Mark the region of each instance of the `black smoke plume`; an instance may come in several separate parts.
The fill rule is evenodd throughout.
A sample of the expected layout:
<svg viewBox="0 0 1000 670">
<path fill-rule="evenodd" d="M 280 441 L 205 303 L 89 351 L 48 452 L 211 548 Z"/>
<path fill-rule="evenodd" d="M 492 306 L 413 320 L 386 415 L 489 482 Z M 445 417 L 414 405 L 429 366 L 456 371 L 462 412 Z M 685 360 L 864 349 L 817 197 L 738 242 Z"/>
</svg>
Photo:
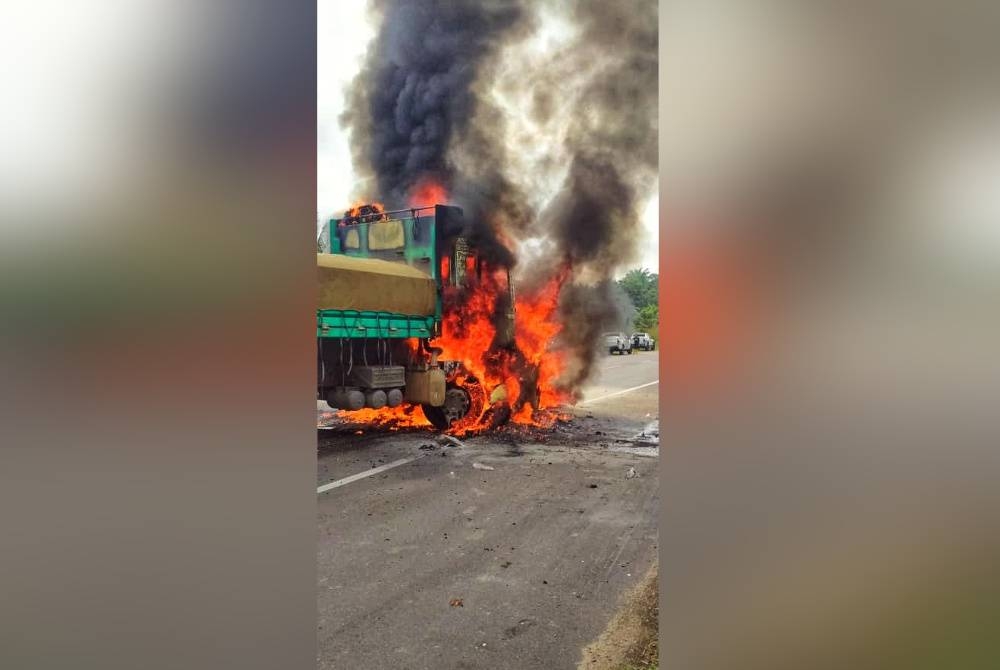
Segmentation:
<svg viewBox="0 0 1000 670">
<path fill-rule="evenodd" d="M 362 70 L 348 93 L 347 108 L 342 120 L 350 130 L 356 168 L 375 177 L 378 195 L 391 205 L 403 205 L 413 187 L 426 178 L 434 179 L 450 189 L 456 186 L 457 168 L 448 152 L 456 142 L 465 141 L 481 152 L 487 141 L 470 135 L 471 122 L 485 108 L 475 86 L 482 72 L 490 66 L 503 42 L 526 26 L 529 15 L 517 0 L 378 0 L 373 4 L 380 17 L 380 26 Z"/>
<path fill-rule="evenodd" d="M 538 220 L 539 231 L 553 237 L 569 265 L 589 279 L 586 285 L 563 291 L 560 309 L 565 325 L 564 332 L 573 356 L 562 383 L 574 391 L 590 376 L 603 331 L 613 324 L 624 326 L 625 318 L 612 280 L 617 269 L 634 257 L 642 233 L 639 216 L 640 199 L 648 195 L 656 179 L 658 158 L 657 125 L 658 56 L 657 5 L 654 1 L 621 3 L 582 1 L 571 4 L 571 16 L 580 30 L 577 39 L 562 55 L 552 71 L 541 70 L 534 83 L 541 91 L 560 91 L 556 77 L 563 76 L 566 62 L 592 71 L 574 103 L 579 112 L 570 120 L 565 144 L 571 159 L 560 191 Z M 544 118 L 552 104 L 536 105 L 535 114 Z"/>
<path fill-rule="evenodd" d="M 444 185 L 473 226 L 467 232 L 488 261 L 511 268 L 516 258 L 501 240 L 539 239 L 555 252 L 526 272 L 532 282 L 571 267 L 570 282 L 561 291 L 560 312 L 565 325 L 562 345 L 569 347 L 570 365 L 564 384 L 575 391 L 590 374 L 602 330 L 619 317 L 611 288 L 616 270 L 634 257 L 640 236 L 639 203 L 652 189 L 657 167 L 657 8 L 655 0 L 624 2 L 530 2 L 519 0 L 378 0 L 373 4 L 381 22 L 361 72 L 352 84 L 343 121 L 350 131 L 356 169 L 374 179 L 369 195 L 392 207 L 405 206 L 412 189 L 428 177 Z M 515 69 L 512 86 L 533 91 L 532 118 L 542 128 L 555 127 L 565 159 L 547 158 L 537 175 L 514 174 L 511 137 L 524 130 L 495 104 L 490 91 L 512 53 Z M 557 15 L 571 24 L 576 35 L 555 52 L 536 55 L 518 49 L 540 24 L 542 11 Z M 532 182 L 559 184 L 555 197 L 538 203 Z"/>
</svg>

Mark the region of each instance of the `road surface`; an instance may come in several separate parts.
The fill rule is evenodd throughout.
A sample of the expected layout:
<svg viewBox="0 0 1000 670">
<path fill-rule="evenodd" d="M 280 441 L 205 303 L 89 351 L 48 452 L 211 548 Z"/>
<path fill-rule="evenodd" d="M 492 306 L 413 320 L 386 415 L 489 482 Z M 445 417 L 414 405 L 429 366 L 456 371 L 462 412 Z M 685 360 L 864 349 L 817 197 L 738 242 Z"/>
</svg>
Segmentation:
<svg viewBox="0 0 1000 670">
<path fill-rule="evenodd" d="M 658 491 L 657 352 L 637 352 L 630 356 L 605 356 L 573 419 L 550 434 L 481 436 L 462 440 L 465 446 L 445 446 L 430 432 L 319 431 L 318 668 L 401 668 L 435 670 L 481 668 L 576 668 L 583 648 L 605 628 L 623 593 L 637 582 L 656 559 Z"/>
</svg>

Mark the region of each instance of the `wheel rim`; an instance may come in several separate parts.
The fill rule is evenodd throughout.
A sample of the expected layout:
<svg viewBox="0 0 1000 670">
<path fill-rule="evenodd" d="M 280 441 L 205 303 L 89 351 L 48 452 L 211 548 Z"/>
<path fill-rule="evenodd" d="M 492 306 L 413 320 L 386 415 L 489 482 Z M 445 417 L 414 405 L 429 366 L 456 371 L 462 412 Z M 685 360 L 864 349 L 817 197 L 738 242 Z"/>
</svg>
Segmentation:
<svg viewBox="0 0 1000 670">
<path fill-rule="evenodd" d="M 464 389 L 457 387 L 447 389 L 444 404 L 441 408 L 449 424 L 459 420 L 467 415 L 471 406 L 471 399 L 469 394 Z"/>
</svg>

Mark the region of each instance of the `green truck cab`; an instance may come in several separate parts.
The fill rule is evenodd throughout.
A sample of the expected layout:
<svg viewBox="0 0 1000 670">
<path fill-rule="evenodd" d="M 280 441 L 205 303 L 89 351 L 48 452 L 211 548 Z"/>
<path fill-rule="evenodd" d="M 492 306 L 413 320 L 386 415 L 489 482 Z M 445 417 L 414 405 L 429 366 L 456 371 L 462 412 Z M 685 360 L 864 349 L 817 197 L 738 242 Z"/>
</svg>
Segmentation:
<svg viewBox="0 0 1000 670">
<path fill-rule="evenodd" d="M 330 220 L 322 233 L 317 261 L 319 296 L 317 316 L 318 396 L 334 408 L 348 411 L 419 405 L 427 419 L 438 429 L 447 429 L 456 422 L 479 418 L 486 404 L 486 394 L 457 361 L 438 360 L 442 351 L 431 344 L 434 338 L 441 336 L 447 286 L 461 287 L 478 268 L 475 250 L 469 247 L 463 210 L 456 206 L 438 205 L 386 212 L 375 206 L 361 207 L 361 214 Z"/>
</svg>

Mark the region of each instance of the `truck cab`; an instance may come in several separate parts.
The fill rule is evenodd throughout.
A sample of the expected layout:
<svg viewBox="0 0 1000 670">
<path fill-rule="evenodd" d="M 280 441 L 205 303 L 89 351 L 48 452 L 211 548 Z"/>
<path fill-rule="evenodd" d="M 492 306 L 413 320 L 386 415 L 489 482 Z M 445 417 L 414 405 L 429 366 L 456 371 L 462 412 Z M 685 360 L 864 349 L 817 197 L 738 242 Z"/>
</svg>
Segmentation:
<svg viewBox="0 0 1000 670">
<path fill-rule="evenodd" d="M 389 212 L 374 204 L 352 208 L 342 217 L 329 220 L 324 230 L 317 261 L 320 275 L 320 303 L 317 310 L 318 365 L 318 396 L 336 409 L 353 410 L 419 405 L 427 419 L 436 427 L 444 430 L 459 421 L 480 416 L 489 397 L 465 371 L 460 362 L 441 359 L 442 350 L 434 346 L 434 339 L 442 336 L 447 313 L 456 308 L 463 288 L 482 272 L 482 264 L 466 233 L 467 227 L 462 208 L 439 204 Z M 505 322 L 498 324 L 498 337 L 513 340 L 513 287 L 507 274 L 508 304 Z"/>
</svg>

